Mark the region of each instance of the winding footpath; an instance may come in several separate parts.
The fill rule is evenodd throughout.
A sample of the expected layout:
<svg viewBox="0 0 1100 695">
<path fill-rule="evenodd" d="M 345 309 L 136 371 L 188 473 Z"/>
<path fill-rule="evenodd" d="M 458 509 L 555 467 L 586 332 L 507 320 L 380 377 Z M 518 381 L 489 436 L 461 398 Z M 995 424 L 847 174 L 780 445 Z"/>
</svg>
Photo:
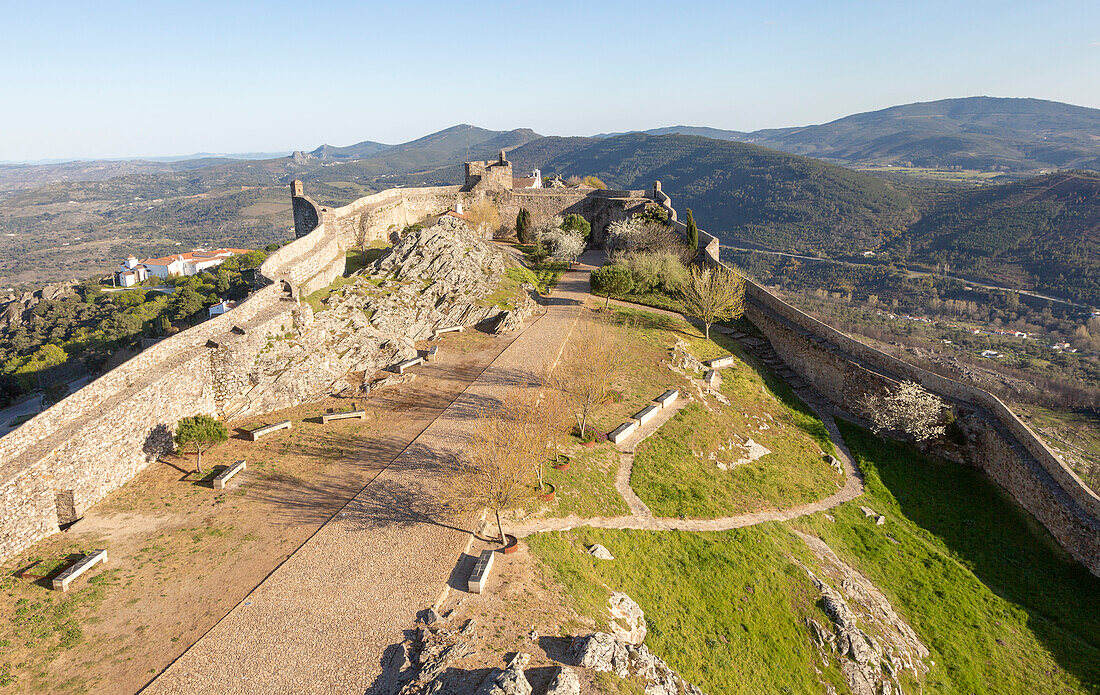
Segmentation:
<svg viewBox="0 0 1100 695">
<path fill-rule="evenodd" d="M 579 527 L 616 529 L 697 531 L 701 532 L 730 530 L 772 521 L 785 521 L 827 510 L 854 499 L 864 492 L 863 478 L 834 420 L 830 405 L 808 386 L 801 386 L 795 390 L 824 424 L 845 473 L 845 485 L 835 493 L 815 502 L 779 510 L 768 510 L 712 519 L 688 519 L 655 517 L 630 486 L 634 452 L 639 444 L 654 433 L 693 399 L 681 396 L 674 405 L 618 445 L 620 461 L 615 480 L 615 487 L 631 511 L 630 515 L 609 517 L 581 517 L 574 515 L 558 518 L 546 518 L 514 522 L 509 527 L 509 532 L 520 538 L 541 532 L 568 530 Z M 679 313 L 613 300 L 613 304 L 630 308 L 641 309 L 666 316 L 690 320 Z"/>
</svg>

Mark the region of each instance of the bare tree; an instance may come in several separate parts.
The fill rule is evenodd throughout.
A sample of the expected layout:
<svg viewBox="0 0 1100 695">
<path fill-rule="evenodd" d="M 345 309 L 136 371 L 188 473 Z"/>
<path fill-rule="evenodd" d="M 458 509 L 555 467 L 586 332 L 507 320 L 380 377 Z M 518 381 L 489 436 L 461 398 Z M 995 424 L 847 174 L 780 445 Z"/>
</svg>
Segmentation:
<svg viewBox="0 0 1100 695">
<path fill-rule="evenodd" d="M 611 389 L 613 380 L 622 370 L 625 353 L 623 344 L 607 324 L 586 319 L 579 324 L 564 351 L 559 364 L 552 374 L 550 381 L 559 392 L 576 421 L 579 436 L 584 436 L 589 418 L 596 405 L 603 401 Z"/>
<path fill-rule="evenodd" d="M 888 432 L 906 432 L 921 442 L 943 436 L 946 430 L 945 424 L 948 408 L 947 403 L 914 381 L 905 381 L 900 383 L 896 389 L 887 393 L 869 393 L 862 398 L 861 406 L 870 421 L 875 432 L 881 434 Z"/>
<path fill-rule="evenodd" d="M 493 510 L 502 544 L 505 540 L 501 519 L 501 513 L 520 505 L 534 494 L 533 464 L 536 457 L 546 458 L 547 452 L 546 441 L 533 441 L 526 435 L 539 432 L 539 428 L 529 423 L 530 408 L 537 407 L 537 403 L 526 394 L 506 401 L 499 411 L 494 412 L 484 409 L 477 412 L 470 444 L 464 450 L 461 471 L 451 492 L 456 508 L 487 508 Z"/>
<path fill-rule="evenodd" d="M 680 291 L 681 299 L 687 313 L 702 321 L 705 325 L 706 337 L 709 341 L 709 331 L 712 324 L 721 321 L 730 321 L 743 315 L 745 285 L 744 278 L 736 271 L 720 266 L 692 266 Z"/>
<path fill-rule="evenodd" d="M 481 236 L 487 236 L 491 233 L 495 233 L 501 226 L 501 219 L 497 207 L 487 199 L 481 198 L 472 204 L 466 212 L 471 227 Z"/>
</svg>

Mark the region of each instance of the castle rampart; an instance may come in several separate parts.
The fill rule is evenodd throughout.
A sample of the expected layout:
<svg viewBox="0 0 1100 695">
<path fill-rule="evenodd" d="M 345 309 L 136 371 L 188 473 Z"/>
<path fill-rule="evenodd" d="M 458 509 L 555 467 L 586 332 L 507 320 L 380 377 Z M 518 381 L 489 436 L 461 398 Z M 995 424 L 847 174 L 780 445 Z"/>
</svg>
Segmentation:
<svg viewBox="0 0 1100 695">
<path fill-rule="evenodd" d="M 867 394 L 894 388 L 901 380 L 911 380 L 957 406 L 967 417 L 959 423 L 966 428 L 970 464 L 977 466 L 1042 523 L 1063 548 L 1096 575 L 1100 576 L 1100 498 L 1079 479 L 1000 399 L 979 388 L 940 376 L 866 345 L 794 307 L 751 281 L 746 284 L 746 317 L 763 332 L 779 356 L 814 387 L 841 409 L 863 416 L 862 398 Z M 700 229 L 700 248 L 709 262 L 720 265 L 718 240 Z M 671 206 L 658 185 L 653 194 L 660 205 Z"/>
<path fill-rule="evenodd" d="M 171 448 L 175 423 L 183 416 L 206 412 L 229 421 L 248 404 L 250 366 L 269 335 L 279 334 L 295 324 L 301 311 L 308 311 L 299 298 L 327 286 L 344 271 L 346 252 L 362 243 L 385 239 L 409 225 L 485 196 L 501 207 L 502 220 L 513 221 L 520 205 L 530 206 L 535 217 L 581 212 L 601 225 L 646 203 L 634 193 L 569 189 L 568 193 L 549 193 L 535 189 L 512 192 L 510 174 L 490 190 L 477 186 L 465 191 L 463 186 L 391 189 L 363 197 L 344 207 L 327 208 L 307 197 L 300 181 L 291 185 L 297 239 L 272 253 L 260 268 L 259 276 L 269 282 L 234 309 L 161 341 L 41 413 L 0 440 L 0 561 L 20 551 L 74 519 Z"/>
</svg>

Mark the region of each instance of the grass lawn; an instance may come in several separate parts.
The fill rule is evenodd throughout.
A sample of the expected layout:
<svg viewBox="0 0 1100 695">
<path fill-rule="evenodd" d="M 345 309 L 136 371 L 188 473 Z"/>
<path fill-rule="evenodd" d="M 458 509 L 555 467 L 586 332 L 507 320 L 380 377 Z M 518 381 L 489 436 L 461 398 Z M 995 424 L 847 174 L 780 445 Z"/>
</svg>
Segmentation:
<svg viewBox="0 0 1100 695">
<path fill-rule="evenodd" d="M 818 515 L 796 522 L 799 527 L 821 536 L 844 560 L 861 570 L 882 591 L 925 641 L 936 664 L 926 681 L 927 693 L 1021 693 L 1100 692 L 1100 581 L 1067 556 L 1044 529 L 980 472 L 955 464 L 929 459 L 908 445 L 881 440 L 863 429 L 840 421 L 842 433 L 866 475 L 867 494 L 834 510 L 835 524 Z M 862 504 L 888 516 L 885 526 L 874 526 L 858 508 Z"/>
<path fill-rule="evenodd" d="M 867 494 L 830 511 L 832 522 L 822 513 L 787 523 L 770 523 L 723 533 L 652 532 L 578 529 L 529 537 L 530 548 L 565 587 L 577 611 L 607 626 L 607 597 L 612 590 L 625 591 L 642 606 L 651 629 L 646 644 L 690 680 L 709 693 L 821 693 L 813 668 L 820 667 L 804 619 L 811 616 L 824 624 L 817 595 L 794 559 L 814 568 L 818 562 L 791 532 L 792 527 L 822 537 L 838 555 L 876 585 L 931 651 L 923 687 L 912 692 L 972 694 L 1100 693 L 1100 580 L 1067 557 L 1045 530 L 979 471 L 926 457 L 908 445 L 883 441 L 857 426 L 841 423 L 843 434 L 866 474 Z M 599 562 L 584 552 L 593 542 L 605 545 L 617 559 Z M 886 515 L 887 523 L 878 527 L 858 509 L 862 504 Z M 821 677 L 847 693 L 833 661 Z"/>
<path fill-rule="evenodd" d="M 591 448 L 576 447 L 569 453 L 572 458 L 569 471 L 557 471 L 547 465 L 545 478 L 556 487 L 555 501 L 544 505 L 546 517 L 563 517 L 575 514 L 582 517 L 629 515 L 629 508 L 613 485 L 619 461 L 619 454 L 612 444 L 605 442 Z"/>
<path fill-rule="evenodd" d="M 712 518 L 768 509 L 789 507 L 821 499 L 837 491 L 844 480 L 822 459 L 821 451 L 834 452 L 823 424 L 788 387 L 749 358 L 731 338 L 713 332 L 709 344 L 700 336 L 689 341 L 693 354 L 703 359 L 731 353 L 737 357 L 734 366 L 723 370 L 720 391 L 731 403 L 727 406 L 709 398 L 707 404 L 691 403 L 637 448 L 631 484 L 637 494 L 658 517 Z M 750 438 L 773 452 L 748 463 L 731 465 L 744 456 L 744 449 L 729 446 Z M 722 471 L 718 463 L 730 466 Z M 708 459 L 713 452 L 717 460 Z"/>
<path fill-rule="evenodd" d="M 812 556 L 802 542 L 778 524 L 765 525 L 721 533 L 622 531 L 583 528 L 562 532 L 540 534 L 526 539 L 532 550 L 549 568 L 574 601 L 574 607 L 607 629 L 607 599 L 611 590 L 627 592 L 644 609 L 649 630 L 645 643 L 689 681 L 711 694 L 808 693 L 823 692 L 813 668 L 821 665 L 802 617 L 808 615 L 828 621 L 816 604 L 818 598 L 805 572 L 792 561 L 794 557 L 810 565 Z M 605 562 L 591 557 L 585 549 L 596 542 L 605 545 L 617 559 Z M 842 675 L 831 665 L 823 676 L 844 692 Z"/>
</svg>

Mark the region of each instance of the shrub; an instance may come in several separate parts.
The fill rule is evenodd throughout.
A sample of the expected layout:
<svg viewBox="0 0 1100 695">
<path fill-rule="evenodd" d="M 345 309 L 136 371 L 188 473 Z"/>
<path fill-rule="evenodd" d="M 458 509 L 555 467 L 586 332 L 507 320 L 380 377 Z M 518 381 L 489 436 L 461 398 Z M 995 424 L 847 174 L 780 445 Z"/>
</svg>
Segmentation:
<svg viewBox="0 0 1100 695">
<path fill-rule="evenodd" d="M 593 293 L 606 298 L 605 304 L 606 308 L 612 295 L 620 296 L 629 292 L 633 289 L 634 285 L 631 272 L 625 266 L 608 264 L 591 272 L 590 281 Z"/>
<path fill-rule="evenodd" d="M 527 244 L 535 243 L 533 232 L 531 226 L 530 213 L 524 208 L 520 208 L 517 214 L 515 227 L 517 238 L 520 243 Z"/>
<path fill-rule="evenodd" d="M 635 219 L 663 224 L 667 224 L 669 216 L 667 210 L 658 205 L 650 204 L 645 207 L 644 211 L 640 213 L 636 213 L 633 217 Z"/>
<path fill-rule="evenodd" d="M 574 231 L 580 234 L 582 238 L 586 241 L 590 238 L 591 230 L 591 225 L 583 216 L 574 213 L 566 216 L 559 227 L 565 231 Z"/>
<path fill-rule="evenodd" d="M 602 180 L 597 177 L 592 175 L 588 175 L 583 178 L 581 183 L 585 186 L 597 189 L 606 190 L 608 187 Z"/>
<path fill-rule="evenodd" d="M 687 278 L 687 269 L 676 255 L 666 252 L 637 252 L 618 256 L 615 261 L 624 266 L 630 271 L 634 284 L 633 292 L 644 293 L 659 291 L 670 294 L 677 292 L 683 285 Z"/>
<path fill-rule="evenodd" d="M 609 225 L 605 236 L 604 245 L 609 254 L 623 254 L 635 252 L 668 252 L 684 263 L 690 262 L 696 254 L 689 250 L 682 236 L 671 227 L 665 224 L 637 217 L 633 218 L 614 222 Z"/>
</svg>

